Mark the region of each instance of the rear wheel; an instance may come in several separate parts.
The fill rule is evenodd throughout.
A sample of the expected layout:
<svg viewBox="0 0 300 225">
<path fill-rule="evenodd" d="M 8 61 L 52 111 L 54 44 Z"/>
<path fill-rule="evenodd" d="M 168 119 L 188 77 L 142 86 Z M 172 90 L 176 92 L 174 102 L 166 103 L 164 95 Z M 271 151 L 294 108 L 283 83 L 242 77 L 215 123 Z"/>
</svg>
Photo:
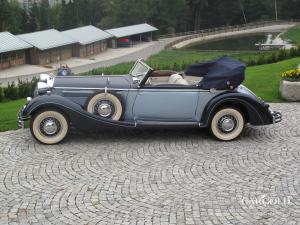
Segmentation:
<svg viewBox="0 0 300 225">
<path fill-rule="evenodd" d="M 33 116 L 31 120 L 30 127 L 31 132 L 35 139 L 44 144 L 50 145 L 57 144 L 64 140 L 68 133 L 69 128 L 69 124 L 67 119 L 61 112 L 55 111 L 42 111 Z"/>
<path fill-rule="evenodd" d="M 101 117 L 117 121 L 120 120 L 121 117 L 123 113 L 123 108 L 121 102 L 118 97 L 113 94 L 109 93 L 99 93 L 91 98 L 88 103 L 87 108 L 88 112 Z"/>
<path fill-rule="evenodd" d="M 215 137 L 220 140 L 225 141 L 230 141 L 235 139 L 239 137 L 242 132 L 244 128 L 245 122 L 243 115 L 238 109 L 228 107 L 220 110 L 216 112 L 212 119 L 211 123 L 210 130 L 214 137 Z"/>
</svg>

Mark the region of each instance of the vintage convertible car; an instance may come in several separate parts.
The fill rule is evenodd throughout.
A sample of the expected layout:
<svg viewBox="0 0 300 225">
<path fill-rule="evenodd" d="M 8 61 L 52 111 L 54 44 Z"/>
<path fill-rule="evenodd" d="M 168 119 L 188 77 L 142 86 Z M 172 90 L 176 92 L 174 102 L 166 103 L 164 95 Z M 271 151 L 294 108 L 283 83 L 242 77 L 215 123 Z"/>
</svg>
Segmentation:
<svg viewBox="0 0 300 225">
<path fill-rule="evenodd" d="M 245 124 L 260 125 L 266 125 L 281 122 L 281 113 L 270 111 L 269 106 L 243 85 L 245 65 L 228 57 L 223 57 L 219 60 L 192 65 L 182 74 L 171 71 L 157 71 L 152 69 L 142 60 L 138 60 L 128 75 L 118 76 L 114 75 L 108 76 L 103 75 L 97 76 L 58 76 L 54 78 L 42 73 L 32 99 L 30 96 L 26 105 L 19 111 L 18 122 L 20 127 L 24 127 L 24 122 L 30 119 L 30 129 L 33 136 L 40 142 L 46 144 L 56 144 L 62 141 L 67 135 L 71 127 L 81 129 L 122 127 L 133 128 L 156 127 L 192 127 L 209 128 L 212 134 L 219 140 L 228 141 L 236 139 L 242 132 Z"/>
</svg>

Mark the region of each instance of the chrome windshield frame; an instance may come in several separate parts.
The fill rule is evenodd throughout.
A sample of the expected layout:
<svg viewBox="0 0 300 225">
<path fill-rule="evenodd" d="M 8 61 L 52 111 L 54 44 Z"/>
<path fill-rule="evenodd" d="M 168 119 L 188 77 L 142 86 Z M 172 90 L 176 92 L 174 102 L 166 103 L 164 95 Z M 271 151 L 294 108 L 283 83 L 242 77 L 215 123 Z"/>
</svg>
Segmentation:
<svg viewBox="0 0 300 225">
<path fill-rule="evenodd" d="M 134 79 L 139 79 L 140 81 L 144 80 L 144 79 L 149 73 L 153 71 L 153 69 L 145 63 L 143 59 L 138 59 L 140 60 L 137 60 L 129 73 L 132 77 Z M 142 66 L 143 70 L 142 72 L 141 70 L 141 73 L 134 74 L 137 69 L 140 69 L 136 67 L 141 66 Z"/>
</svg>

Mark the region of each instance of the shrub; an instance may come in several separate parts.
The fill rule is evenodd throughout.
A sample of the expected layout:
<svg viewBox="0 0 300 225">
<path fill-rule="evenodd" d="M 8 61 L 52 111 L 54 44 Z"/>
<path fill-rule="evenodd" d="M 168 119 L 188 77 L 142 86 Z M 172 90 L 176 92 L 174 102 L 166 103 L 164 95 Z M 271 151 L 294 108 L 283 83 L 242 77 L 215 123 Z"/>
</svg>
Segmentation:
<svg viewBox="0 0 300 225">
<path fill-rule="evenodd" d="M 186 70 L 187 68 L 190 64 L 187 62 L 183 62 L 182 65 L 182 70 Z"/>
<path fill-rule="evenodd" d="M 38 79 L 36 78 L 34 78 L 30 81 L 27 80 L 25 81 L 18 80 L 18 82 L 16 85 L 15 82 L 10 83 L 9 82 L 7 86 L 0 86 L 0 102 L 6 100 L 15 100 L 20 98 L 24 98 L 30 96 L 31 96 L 38 81 Z"/>
<path fill-rule="evenodd" d="M 176 62 L 175 62 L 172 69 L 175 71 L 180 71 L 181 70 L 181 66 Z"/>
<path fill-rule="evenodd" d="M 256 64 L 256 61 L 251 57 L 249 57 L 248 60 L 245 61 L 245 62 L 248 66 L 252 66 Z M 242 59 L 242 61 L 243 61 L 243 60 Z"/>
<path fill-rule="evenodd" d="M 278 57 L 277 52 L 272 52 L 271 57 L 270 55 L 271 61 L 272 62 L 277 62 L 278 61 Z"/>
<path fill-rule="evenodd" d="M 289 51 L 289 57 L 295 57 L 299 56 L 299 50 L 296 48 L 291 48 Z"/>
<path fill-rule="evenodd" d="M 0 85 L 0 101 L 1 103 L 4 99 L 3 89 Z"/>
<path fill-rule="evenodd" d="M 14 100 L 18 99 L 18 89 L 15 84 L 15 82 L 11 82 L 13 83 L 8 83 L 8 85 L 5 89 L 4 87 L 4 93 L 5 97 L 9 99 Z"/>
<path fill-rule="evenodd" d="M 264 55 L 260 55 L 257 60 L 255 64 L 257 65 L 261 65 L 266 64 L 266 61 L 268 60 L 266 60 Z"/>
<path fill-rule="evenodd" d="M 280 61 L 287 59 L 288 53 L 287 55 L 287 51 L 283 50 L 279 50 L 281 51 L 278 51 L 277 55 L 278 54 L 277 56 L 279 62 Z"/>
</svg>

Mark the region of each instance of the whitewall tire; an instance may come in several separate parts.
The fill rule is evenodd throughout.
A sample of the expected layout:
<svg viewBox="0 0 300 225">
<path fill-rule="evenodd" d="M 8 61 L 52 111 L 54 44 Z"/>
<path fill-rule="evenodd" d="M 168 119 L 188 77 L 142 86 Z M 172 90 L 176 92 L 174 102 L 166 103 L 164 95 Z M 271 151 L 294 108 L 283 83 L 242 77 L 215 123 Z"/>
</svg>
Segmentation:
<svg viewBox="0 0 300 225">
<path fill-rule="evenodd" d="M 239 110 L 234 108 L 228 107 L 229 108 L 224 108 L 216 112 L 213 117 L 211 121 L 210 130 L 214 137 L 222 141 L 230 141 L 235 139 L 238 138 L 241 134 L 244 128 L 245 122 L 243 115 Z"/>
<path fill-rule="evenodd" d="M 119 121 L 121 118 L 123 113 L 123 109 L 122 104 L 118 97 L 110 93 L 99 93 L 91 98 L 88 103 L 86 108 L 89 113 L 108 119 Z"/>
<path fill-rule="evenodd" d="M 31 120 L 30 127 L 31 132 L 35 139 L 44 144 L 50 145 L 57 144 L 64 140 L 68 133 L 69 129 L 69 125 L 68 121 L 64 115 L 60 112 L 56 111 L 52 110 L 54 111 L 44 111 L 40 112 L 33 116 Z"/>
</svg>

